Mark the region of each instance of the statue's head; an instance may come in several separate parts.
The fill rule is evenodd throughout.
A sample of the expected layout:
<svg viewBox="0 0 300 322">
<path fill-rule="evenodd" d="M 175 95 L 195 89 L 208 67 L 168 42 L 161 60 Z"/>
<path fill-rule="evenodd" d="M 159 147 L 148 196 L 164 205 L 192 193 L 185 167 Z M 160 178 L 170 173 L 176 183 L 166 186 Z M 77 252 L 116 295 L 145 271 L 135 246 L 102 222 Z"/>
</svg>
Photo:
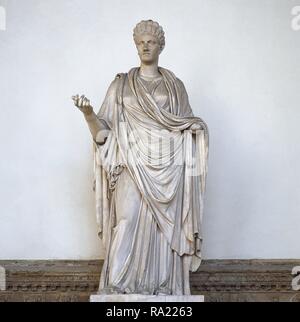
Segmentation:
<svg viewBox="0 0 300 322">
<path fill-rule="evenodd" d="M 133 36 L 138 52 L 139 56 L 141 60 L 144 64 L 150 64 L 156 61 L 161 53 L 165 46 L 165 39 L 164 32 L 162 28 L 158 23 L 151 20 L 145 20 L 147 21 L 142 21 L 136 25 Z"/>
</svg>

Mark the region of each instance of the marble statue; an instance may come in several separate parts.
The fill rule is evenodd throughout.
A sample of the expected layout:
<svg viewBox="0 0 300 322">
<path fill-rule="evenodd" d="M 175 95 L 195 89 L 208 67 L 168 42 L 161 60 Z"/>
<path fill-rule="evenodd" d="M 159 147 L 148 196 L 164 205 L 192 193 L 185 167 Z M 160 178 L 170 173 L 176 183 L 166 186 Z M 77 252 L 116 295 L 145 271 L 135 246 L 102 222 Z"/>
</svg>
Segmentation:
<svg viewBox="0 0 300 322">
<path fill-rule="evenodd" d="M 95 161 L 95 187 L 97 219 L 99 226 L 99 234 L 103 241 L 106 255 L 100 281 L 99 294 L 183 295 L 190 295 L 189 272 L 197 270 L 201 262 L 201 247 L 202 241 L 201 224 L 203 212 L 203 199 L 207 170 L 208 146 L 208 131 L 206 125 L 202 119 L 193 115 L 184 85 L 171 71 L 158 66 L 159 57 L 165 46 L 165 37 L 163 29 L 156 21 L 148 20 L 139 22 L 134 30 L 134 38 L 141 64 L 139 68 L 133 68 L 127 73 L 119 73 L 111 83 L 99 113 L 95 114 L 89 100 L 84 95 L 72 97 L 76 107 L 83 113 L 88 125 L 94 141 Z"/>
</svg>

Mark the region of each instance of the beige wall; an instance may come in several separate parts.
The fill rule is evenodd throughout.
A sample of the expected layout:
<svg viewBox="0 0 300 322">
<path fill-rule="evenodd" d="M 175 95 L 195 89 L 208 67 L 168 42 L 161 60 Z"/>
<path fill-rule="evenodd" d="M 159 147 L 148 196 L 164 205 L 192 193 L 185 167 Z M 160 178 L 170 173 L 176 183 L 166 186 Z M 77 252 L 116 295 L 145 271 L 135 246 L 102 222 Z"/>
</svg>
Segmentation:
<svg viewBox="0 0 300 322">
<path fill-rule="evenodd" d="M 162 1 L 72 0 L 12 0 L 6 1 L 0 0 L 0 5 L 6 9 L 6 31 L 0 31 L 0 91 L 1 95 L 0 136 L 1 155 L 0 166 L 0 259 L 71 259 L 98 258 L 102 253 L 100 243 L 97 238 L 93 204 L 92 179 L 92 153 L 90 137 L 82 116 L 72 107 L 71 95 L 84 92 L 98 108 L 109 84 L 116 74 L 139 64 L 132 39 L 132 29 L 139 20 L 149 18 L 159 21 L 165 29 L 167 45 L 161 59 L 161 65 L 172 70 L 184 81 L 195 113 L 205 119 L 209 125 L 211 138 L 209 175 L 204 222 L 204 258 L 299 258 L 300 206 L 300 151 L 299 147 L 300 95 L 299 87 L 300 77 L 300 31 L 293 30 L 291 10 L 300 0 L 219 0 Z"/>
</svg>

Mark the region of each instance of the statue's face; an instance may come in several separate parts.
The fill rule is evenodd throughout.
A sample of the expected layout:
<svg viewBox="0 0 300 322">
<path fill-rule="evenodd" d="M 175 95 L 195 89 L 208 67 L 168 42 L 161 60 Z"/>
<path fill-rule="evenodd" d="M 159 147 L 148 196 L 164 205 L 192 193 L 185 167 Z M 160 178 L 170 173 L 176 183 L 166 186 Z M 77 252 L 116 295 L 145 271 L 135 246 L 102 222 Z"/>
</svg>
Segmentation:
<svg viewBox="0 0 300 322">
<path fill-rule="evenodd" d="M 152 35 L 148 34 L 143 34 L 136 37 L 136 45 L 138 52 L 138 54 L 141 60 L 144 64 L 149 64 L 153 63 L 157 61 L 160 54 L 160 45 L 156 37 Z"/>
</svg>

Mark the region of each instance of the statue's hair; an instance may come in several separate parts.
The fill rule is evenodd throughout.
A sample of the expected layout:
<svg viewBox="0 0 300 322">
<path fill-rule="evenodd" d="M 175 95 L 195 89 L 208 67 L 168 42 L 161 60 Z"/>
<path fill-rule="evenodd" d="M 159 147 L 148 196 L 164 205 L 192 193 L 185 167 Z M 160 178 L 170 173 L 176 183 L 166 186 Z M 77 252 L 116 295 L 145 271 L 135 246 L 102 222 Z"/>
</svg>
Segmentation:
<svg viewBox="0 0 300 322">
<path fill-rule="evenodd" d="M 160 45 L 160 49 L 161 51 L 164 49 L 165 45 L 165 35 L 163 29 L 157 22 L 150 20 L 144 20 L 140 22 L 139 22 L 134 29 L 133 38 L 134 36 L 134 40 L 136 43 L 136 37 L 139 35 L 146 34 L 150 34 L 154 36 L 158 39 Z"/>
</svg>

